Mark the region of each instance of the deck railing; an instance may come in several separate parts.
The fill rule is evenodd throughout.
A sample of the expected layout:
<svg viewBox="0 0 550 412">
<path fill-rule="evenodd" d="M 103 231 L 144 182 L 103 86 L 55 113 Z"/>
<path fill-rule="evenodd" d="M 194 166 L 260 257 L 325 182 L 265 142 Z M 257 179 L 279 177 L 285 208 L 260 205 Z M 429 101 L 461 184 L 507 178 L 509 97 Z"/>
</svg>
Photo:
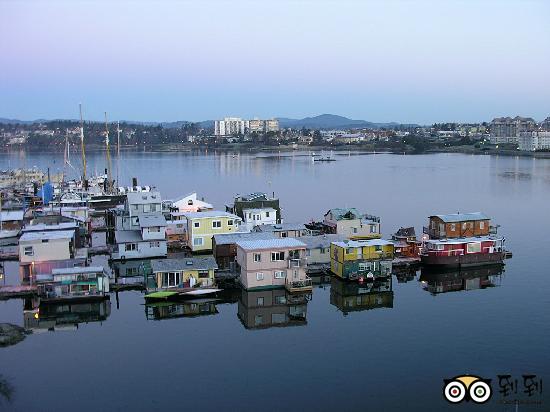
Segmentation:
<svg viewBox="0 0 550 412">
<path fill-rule="evenodd" d="M 308 277 L 304 278 L 306 279 L 296 280 L 291 280 L 287 279 L 286 282 L 288 288 L 290 289 L 311 288 L 312 286 L 312 279 Z"/>
</svg>

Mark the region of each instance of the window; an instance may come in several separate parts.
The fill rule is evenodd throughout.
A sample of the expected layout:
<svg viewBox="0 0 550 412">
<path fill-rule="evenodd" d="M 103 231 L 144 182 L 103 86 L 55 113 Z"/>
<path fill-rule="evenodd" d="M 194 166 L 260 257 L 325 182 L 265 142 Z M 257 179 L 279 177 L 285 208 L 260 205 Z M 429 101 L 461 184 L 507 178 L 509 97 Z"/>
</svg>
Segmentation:
<svg viewBox="0 0 550 412">
<path fill-rule="evenodd" d="M 149 242 L 149 247 L 152 248 L 159 248 L 160 246 L 160 242 L 158 241 L 154 241 L 156 242 Z"/>
<path fill-rule="evenodd" d="M 163 282 L 162 286 L 167 287 L 173 287 L 177 286 L 181 283 L 180 280 L 181 276 L 179 272 L 165 272 L 161 275 L 163 275 Z"/>
<path fill-rule="evenodd" d="M 271 255 L 271 261 L 283 261 L 285 258 L 285 252 L 272 252 Z"/>
<path fill-rule="evenodd" d="M 262 322 L 263 316 L 261 315 L 255 315 L 254 322 L 255 322 L 255 326 L 258 326 L 262 324 Z"/>
<path fill-rule="evenodd" d="M 288 233 L 286 232 L 281 232 L 281 237 L 285 238 L 288 237 Z"/>
<path fill-rule="evenodd" d="M 258 297 L 257 300 L 257 306 L 263 306 L 264 304 L 264 298 L 262 297 Z"/>
<path fill-rule="evenodd" d="M 135 251 L 137 248 L 137 244 L 135 243 L 126 243 L 125 246 L 125 251 Z"/>
<path fill-rule="evenodd" d="M 260 273 L 256 273 L 256 277 L 257 281 L 261 281 L 264 280 L 264 274 L 259 272 Z"/>
<path fill-rule="evenodd" d="M 349 254 L 353 253 L 353 249 L 351 248 L 346 248 L 346 249 L 345 253 L 348 254 Z"/>
<path fill-rule="evenodd" d="M 212 222 L 212 228 L 214 229 L 223 227 L 222 226 L 221 221 L 217 220 L 213 221 Z"/>
<path fill-rule="evenodd" d="M 480 253 L 481 251 L 481 242 L 476 242 L 474 243 L 468 243 L 467 246 L 467 253 Z"/>
<path fill-rule="evenodd" d="M 325 254 L 327 249 L 322 247 L 320 249 L 320 254 Z"/>
<path fill-rule="evenodd" d="M 282 305 L 286 304 L 287 300 L 285 295 L 274 296 L 274 302 L 277 304 L 282 304 Z"/>
<path fill-rule="evenodd" d="M 377 225 L 370 225 L 370 233 L 377 233 Z"/>
<path fill-rule="evenodd" d="M 199 221 L 195 221 L 194 223 L 193 221 L 193 227 L 196 228 L 200 228 L 200 223 Z"/>
<path fill-rule="evenodd" d="M 193 239 L 193 245 L 196 246 L 202 246 L 203 244 L 203 238 L 201 237 L 197 237 Z"/>
<path fill-rule="evenodd" d="M 481 221 L 480 220 L 479 227 L 482 231 L 484 228 L 485 222 Z"/>
<path fill-rule="evenodd" d="M 160 232 L 160 227 L 150 227 L 149 230 L 150 233 L 156 233 Z"/>
<path fill-rule="evenodd" d="M 259 253 L 254 253 L 253 258 L 254 262 L 261 262 L 261 254 Z"/>
<path fill-rule="evenodd" d="M 450 224 L 450 229 L 451 231 L 455 231 L 456 229 L 456 224 L 452 223 L 454 224 Z"/>
<path fill-rule="evenodd" d="M 266 211 L 265 213 L 266 217 L 270 217 L 270 212 Z"/>
<path fill-rule="evenodd" d="M 49 241 L 49 239 L 42 239 L 41 242 L 44 243 L 48 243 Z"/>
<path fill-rule="evenodd" d="M 354 227 L 352 227 L 352 233 L 356 234 L 357 232 L 358 234 L 358 228 Z"/>
<path fill-rule="evenodd" d="M 228 225 L 231 226 L 232 226 L 234 222 L 233 221 L 231 218 L 229 221 L 228 219 Z"/>
<path fill-rule="evenodd" d="M 138 268 L 136 267 L 126 268 L 126 276 L 137 276 L 139 275 Z"/>
<path fill-rule="evenodd" d="M 375 245 L 375 251 L 378 252 L 382 252 L 382 246 L 379 245 Z"/>
<path fill-rule="evenodd" d="M 135 204 L 133 205 L 132 206 L 132 210 L 136 212 L 138 211 L 138 206 L 139 205 Z"/>
<path fill-rule="evenodd" d="M 143 204 L 143 209 L 144 213 L 149 213 L 151 210 L 151 205 L 147 204 L 145 204 L 144 206 Z"/>
<path fill-rule="evenodd" d="M 34 255 L 34 251 L 32 246 L 28 246 L 24 247 L 24 255 L 27 256 L 32 256 Z"/>
<path fill-rule="evenodd" d="M 275 271 L 274 274 L 274 278 L 277 279 L 282 279 L 286 278 L 286 272 L 284 271 Z"/>
<path fill-rule="evenodd" d="M 209 272 L 207 271 L 200 271 L 199 270 L 198 277 L 202 279 L 207 278 L 211 277 L 209 276 Z"/>
</svg>

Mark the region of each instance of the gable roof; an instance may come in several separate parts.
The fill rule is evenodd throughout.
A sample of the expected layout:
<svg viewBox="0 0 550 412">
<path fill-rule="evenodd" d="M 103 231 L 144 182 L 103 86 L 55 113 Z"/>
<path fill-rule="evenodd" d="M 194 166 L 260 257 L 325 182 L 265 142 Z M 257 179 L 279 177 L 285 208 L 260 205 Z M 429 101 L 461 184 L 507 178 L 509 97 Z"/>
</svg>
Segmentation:
<svg viewBox="0 0 550 412">
<path fill-rule="evenodd" d="M 238 246 L 245 250 L 264 250 L 284 248 L 305 248 L 306 244 L 302 242 L 295 238 L 274 238 L 272 239 L 243 240 L 241 240 L 236 242 L 237 246 Z"/>
<path fill-rule="evenodd" d="M 266 239 L 270 239 L 274 238 L 273 233 L 267 232 L 237 232 L 239 233 L 217 234 L 213 235 L 216 245 L 221 245 L 234 244 L 241 240 L 251 240 Z"/>
<path fill-rule="evenodd" d="M 151 260 L 151 267 L 153 272 L 175 271 L 196 270 L 216 270 L 218 267 L 214 257 L 186 257 L 188 258 L 168 259 L 159 259 Z"/>
</svg>

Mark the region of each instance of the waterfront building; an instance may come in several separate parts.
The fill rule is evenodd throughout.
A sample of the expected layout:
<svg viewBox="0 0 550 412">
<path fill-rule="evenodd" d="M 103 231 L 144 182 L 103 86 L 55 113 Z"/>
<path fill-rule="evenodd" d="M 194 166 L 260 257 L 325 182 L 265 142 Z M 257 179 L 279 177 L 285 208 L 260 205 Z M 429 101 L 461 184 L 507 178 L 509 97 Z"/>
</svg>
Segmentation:
<svg viewBox="0 0 550 412">
<path fill-rule="evenodd" d="M 491 144 L 498 144 L 511 143 L 516 144 L 518 143 L 518 139 L 521 133 L 533 131 L 536 129 L 537 125 L 534 119 L 517 116 L 515 118 L 507 117 L 502 117 L 493 119 L 490 124 L 490 140 Z"/>
<path fill-rule="evenodd" d="M 330 303 L 340 310 L 344 316 L 351 312 L 363 311 L 381 308 L 393 308 L 393 304 L 394 296 L 392 288 L 392 278 L 390 276 L 384 279 L 379 279 L 373 282 L 366 283 L 350 282 L 334 277 L 331 278 Z"/>
<path fill-rule="evenodd" d="M 213 257 L 188 257 L 179 259 L 160 259 L 151 261 L 151 268 L 152 274 L 147 284 L 148 291 L 163 291 L 175 288 L 185 288 L 210 287 L 214 285 L 214 272 L 218 267 Z"/>
<path fill-rule="evenodd" d="M 392 269 L 392 261 L 394 257 L 394 246 L 392 242 L 380 239 L 373 239 L 369 240 L 347 240 L 331 243 L 331 272 L 335 275 L 343 279 L 353 280 L 362 279 L 373 279 L 390 276 Z"/>
<path fill-rule="evenodd" d="M 255 232 L 272 233 L 274 237 L 283 238 L 299 238 L 302 236 L 306 235 L 307 231 L 305 224 L 295 223 L 281 223 L 279 224 L 266 224 L 254 227 L 253 231 Z"/>
<path fill-rule="evenodd" d="M 275 223 L 281 223 L 282 221 L 281 211 L 279 203 L 279 199 L 274 196 L 270 197 L 265 193 L 261 192 L 257 192 L 246 195 L 236 195 L 232 205 L 226 205 L 226 211 L 234 214 L 238 216 L 243 220 L 245 220 L 244 209 L 265 209 L 270 208 L 275 209 L 277 220 Z"/>
<path fill-rule="evenodd" d="M 240 233 L 217 234 L 213 235 L 213 243 L 212 250 L 219 270 L 235 271 L 235 267 L 237 251 L 236 243 L 240 240 L 247 240 L 270 239 L 274 238 L 273 234 L 269 232 L 238 232 Z"/>
<path fill-rule="evenodd" d="M 192 252 L 205 252 L 212 251 L 212 237 L 217 234 L 234 233 L 239 232 L 240 224 L 243 220 L 238 216 L 231 213 L 220 211 L 207 211 L 205 212 L 195 212 L 185 213 L 184 216 L 187 220 L 187 243 Z"/>
<path fill-rule="evenodd" d="M 479 212 L 474 213 L 463 213 L 440 215 L 433 215 L 429 217 L 429 226 L 424 228 L 424 232 L 431 238 L 423 242 L 421 253 L 421 262 L 425 265 L 455 267 L 475 266 L 488 264 L 501 263 L 505 257 L 504 238 L 496 235 L 497 227 L 492 225 L 489 217 Z"/>
<path fill-rule="evenodd" d="M 227 117 L 222 120 L 215 120 L 215 136 L 228 136 L 240 134 L 244 134 L 246 129 L 247 124 L 242 118 L 234 117 Z"/>
<path fill-rule="evenodd" d="M 342 235 L 350 239 L 373 239 L 381 237 L 380 226 L 380 218 L 375 216 L 361 213 L 355 208 L 332 208 L 324 216 L 323 224 L 326 228 L 324 233 L 330 233 Z"/>
<path fill-rule="evenodd" d="M 417 239 L 414 227 L 409 227 L 405 228 L 401 227 L 396 233 L 392 235 L 392 242 L 394 243 L 395 251 L 395 255 L 399 257 L 412 258 L 418 258 L 420 250 L 421 242 L 417 241 Z"/>
<path fill-rule="evenodd" d="M 23 225 L 23 220 L 24 214 L 23 210 L 4 210 L 0 212 L 0 239 L 3 239 L 17 237 L 19 234 Z"/>
<path fill-rule="evenodd" d="M 109 297 L 109 278 L 102 267 L 97 267 L 90 266 L 84 267 L 61 268 L 53 269 L 51 274 L 42 274 L 36 276 L 36 282 L 38 294 L 42 302 L 47 302 L 77 300 L 101 300 Z"/>
<path fill-rule="evenodd" d="M 245 289 L 257 289 L 279 287 L 286 287 L 289 292 L 312 289 L 311 279 L 306 275 L 307 263 L 305 256 L 306 245 L 297 239 L 291 238 L 276 238 L 272 239 L 244 240 L 237 241 L 237 263 L 240 273 L 240 282 Z"/>
<path fill-rule="evenodd" d="M 524 151 L 550 151 L 550 131 L 533 131 L 531 132 L 522 132 L 518 138 L 519 150 Z"/>
<path fill-rule="evenodd" d="M 242 289 L 238 302 L 237 316 L 246 329 L 265 329 L 273 327 L 303 326 L 307 324 L 307 306 L 308 302 L 311 298 L 311 294 L 290 294 L 284 289 L 254 290 L 246 290 Z"/>
<path fill-rule="evenodd" d="M 51 231 L 35 231 L 23 233 L 19 240 L 19 261 L 23 264 L 31 264 L 35 262 L 66 260 L 71 259 L 75 257 L 75 230 L 53 230 Z"/>
<path fill-rule="evenodd" d="M 306 246 L 307 270 L 308 274 L 317 273 L 322 273 L 330 270 L 330 260 L 331 262 L 330 247 L 331 243 L 345 240 L 344 235 L 332 234 L 323 234 L 325 235 L 313 236 L 302 236 L 299 240 L 307 245 Z"/>
<path fill-rule="evenodd" d="M 162 200 L 159 192 L 132 192 L 127 194 L 124 209 L 115 209 L 115 221 L 116 225 L 115 240 L 117 244 L 117 249 L 112 255 L 113 260 L 138 259 L 157 257 L 165 257 L 167 253 L 166 230 L 166 220 L 162 211 Z"/>
<path fill-rule="evenodd" d="M 253 209 L 242 209 L 243 219 L 243 229 L 247 231 L 251 231 L 255 226 L 262 225 L 275 225 L 278 221 L 277 214 L 277 210 L 273 208 L 257 208 Z"/>
</svg>

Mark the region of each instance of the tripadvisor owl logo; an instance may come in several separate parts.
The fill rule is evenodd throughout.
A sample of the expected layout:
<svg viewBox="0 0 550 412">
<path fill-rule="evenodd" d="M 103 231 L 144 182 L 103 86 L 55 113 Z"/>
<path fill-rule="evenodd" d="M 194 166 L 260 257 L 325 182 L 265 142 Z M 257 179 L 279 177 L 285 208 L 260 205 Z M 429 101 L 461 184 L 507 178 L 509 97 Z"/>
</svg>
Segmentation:
<svg viewBox="0 0 550 412">
<path fill-rule="evenodd" d="M 473 375 L 460 375 L 450 379 L 444 379 L 443 393 L 446 400 L 451 403 L 459 403 L 464 400 L 471 401 L 478 404 L 482 404 L 488 401 L 492 394 L 491 386 L 490 385 L 491 379 L 486 379 Z"/>
</svg>

